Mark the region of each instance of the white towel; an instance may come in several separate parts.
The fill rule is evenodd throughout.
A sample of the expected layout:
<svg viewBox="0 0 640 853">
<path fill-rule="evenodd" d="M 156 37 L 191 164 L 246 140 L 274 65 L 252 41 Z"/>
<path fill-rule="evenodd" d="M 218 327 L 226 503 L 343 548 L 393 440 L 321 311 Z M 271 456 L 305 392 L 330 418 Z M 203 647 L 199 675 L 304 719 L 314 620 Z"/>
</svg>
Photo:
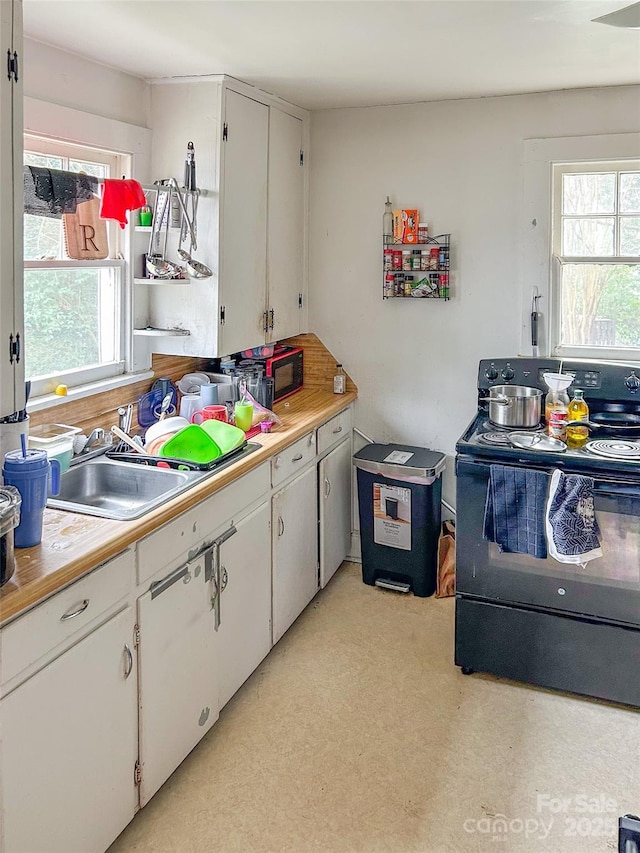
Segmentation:
<svg viewBox="0 0 640 853">
<path fill-rule="evenodd" d="M 593 494 L 593 478 L 576 475 L 566 475 L 557 469 L 552 474 L 545 514 L 545 525 L 549 555 L 560 562 L 579 565 L 584 568 L 587 562 L 603 555 L 599 540 L 599 528 L 595 513 Z"/>
</svg>

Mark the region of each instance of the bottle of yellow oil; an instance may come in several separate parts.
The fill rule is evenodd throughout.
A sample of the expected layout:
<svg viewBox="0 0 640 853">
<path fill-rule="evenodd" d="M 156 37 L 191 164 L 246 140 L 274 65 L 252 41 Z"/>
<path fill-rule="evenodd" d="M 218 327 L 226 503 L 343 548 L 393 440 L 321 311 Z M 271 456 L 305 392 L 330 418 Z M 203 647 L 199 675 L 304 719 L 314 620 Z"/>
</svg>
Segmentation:
<svg viewBox="0 0 640 853">
<path fill-rule="evenodd" d="M 568 420 L 566 434 L 567 445 L 574 448 L 581 447 L 587 442 L 589 434 L 588 427 L 584 426 L 572 426 L 571 421 L 579 421 L 588 420 L 589 416 L 589 408 L 583 397 L 583 391 L 579 389 L 574 389 L 574 395 L 568 406 Z"/>
</svg>

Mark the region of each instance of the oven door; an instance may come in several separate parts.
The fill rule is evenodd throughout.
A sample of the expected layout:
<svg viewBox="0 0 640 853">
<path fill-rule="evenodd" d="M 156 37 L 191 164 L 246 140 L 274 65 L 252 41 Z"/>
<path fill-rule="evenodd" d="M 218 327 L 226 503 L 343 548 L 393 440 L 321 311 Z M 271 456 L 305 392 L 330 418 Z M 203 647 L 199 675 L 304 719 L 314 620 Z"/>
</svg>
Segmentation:
<svg viewBox="0 0 640 853">
<path fill-rule="evenodd" d="M 640 625 L 640 477 L 609 479 L 605 477 L 594 477 L 594 500 L 597 519 L 600 527 L 603 556 L 589 561 L 585 567 L 561 563 L 550 557 L 540 559 L 524 554 L 502 552 L 495 543 L 483 539 L 483 523 L 490 468 L 490 463 L 459 456 L 456 463 L 458 505 L 456 531 L 456 593 L 497 602 L 518 604 L 575 614 L 591 616 L 634 625 Z M 563 466 L 565 473 L 571 473 Z"/>
</svg>

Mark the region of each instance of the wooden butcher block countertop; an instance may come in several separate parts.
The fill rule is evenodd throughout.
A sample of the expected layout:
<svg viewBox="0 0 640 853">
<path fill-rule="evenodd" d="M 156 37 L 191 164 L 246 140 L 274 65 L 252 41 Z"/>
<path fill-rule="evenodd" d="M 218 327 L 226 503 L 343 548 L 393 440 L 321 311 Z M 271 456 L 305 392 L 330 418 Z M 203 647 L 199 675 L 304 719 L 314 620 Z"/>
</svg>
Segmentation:
<svg viewBox="0 0 640 853">
<path fill-rule="evenodd" d="M 198 484 L 161 507 L 136 520 L 118 521 L 52 509 L 45 509 L 42 543 L 31 548 L 16 550 L 16 570 L 12 579 L 0 589 L 0 623 L 6 621 L 52 594 L 170 520 L 231 483 L 239 477 L 272 457 L 302 436 L 344 409 L 356 399 L 357 394 L 353 390 L 339 396 L 327 391 L 305 389 L 273 407 L 283 423 L 268 434 L 261 434 L 252 438 L 251 442 L 260 444 L 261 448 Z"/>
</svg>

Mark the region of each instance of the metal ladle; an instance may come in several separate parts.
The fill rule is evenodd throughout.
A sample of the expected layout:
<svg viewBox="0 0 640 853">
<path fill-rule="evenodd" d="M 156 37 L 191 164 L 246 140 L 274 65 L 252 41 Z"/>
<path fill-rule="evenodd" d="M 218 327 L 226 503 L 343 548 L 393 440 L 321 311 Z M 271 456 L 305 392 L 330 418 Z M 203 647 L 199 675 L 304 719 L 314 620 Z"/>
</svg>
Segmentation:
<svg viewBox="0 0 640 853">
<path fill-rule="evenodd" d="M 187 271 L 191 277 L 198 279 L 206 278 L 213 275 L 212 270 L 204 264 L 192 258 L 190 252 L 185 251 L 180 247 L 178 251 L 179 256 L 185 261 Z M 197 247 L 197 243 L 195 234 L 194 225 L 190 218 L 179 188 L 175 178 L 171 178 L 169 184 L 176 192 L 184 220 L 189 230 L 190 242 L 190 251 Z"/>
<path fill-rule="evenodd" d="M 165 190 L 161 216 L 157 216 L 160 204 L 160 196 L 164 187 L 158 185 L 153 215 L 152 229 L 150 238 L 149 251 L 146 261 L 146 270 L 149 275 L 164 279 L 177 278 L 182 274 L 182 268 L 178 265 L 165 259 L 168 234 L 168 222 L 165 230 L 164 245 L 162 253 L 155 252 L 155 242 L 159 237 L 163 222 L 167 213 L 167 209 L 171 193 L 170 189 Z"/>
</svg>

